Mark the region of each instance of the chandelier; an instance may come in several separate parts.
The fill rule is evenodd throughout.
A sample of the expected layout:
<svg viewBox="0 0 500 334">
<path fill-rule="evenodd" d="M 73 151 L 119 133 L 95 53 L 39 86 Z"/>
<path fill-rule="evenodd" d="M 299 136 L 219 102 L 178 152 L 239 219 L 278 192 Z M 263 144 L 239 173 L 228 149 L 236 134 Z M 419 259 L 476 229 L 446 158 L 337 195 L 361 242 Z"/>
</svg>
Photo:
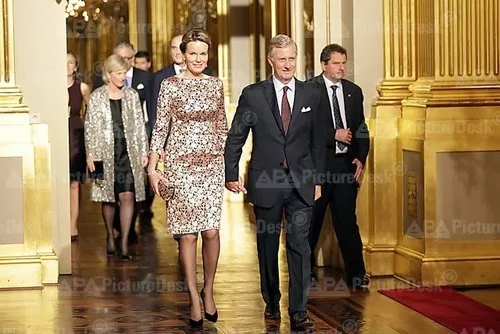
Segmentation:
<svg viewBox="0 0 500 334">
<path fill-rule="evenodd" d="M 100 19 L 106 19 L 112 21 L 119 21 L 124 22 L 128 16 L 128 8 L 127 0 L 67 0 L 65 14 L 67 19 L 78 19 L 86 21 L 92 20 L 96 21 Z"/>
</svg>

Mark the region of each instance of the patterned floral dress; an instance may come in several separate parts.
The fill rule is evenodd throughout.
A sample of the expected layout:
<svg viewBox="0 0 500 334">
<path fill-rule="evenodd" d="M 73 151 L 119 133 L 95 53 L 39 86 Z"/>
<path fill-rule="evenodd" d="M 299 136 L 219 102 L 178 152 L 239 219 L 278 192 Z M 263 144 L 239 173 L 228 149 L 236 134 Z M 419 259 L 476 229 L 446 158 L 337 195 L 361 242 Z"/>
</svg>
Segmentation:
<svg viewBox="0 0 500 334">
<path fill-rule="evenodd" d="M 212 229 L 219 229 L 220 225 L 224 187 L 224 148 L 227 131 L 227 121 L 225 113 L 223 88 L 221 80 L 215 77 L 201 78 L 182 78 L 174 76 L 164 80 L 161 85 L 158 101 L 158 117 L 152 134 L 151 151 L 159 153 L 163 148 L 165 152 L 164 169 L 164 175 L 168 181 L 168 185 L 174 187 L 174 194 L 167 206 L 167 229 L 169 233 L 178 234 L 195 233 Z"/>
</svg>

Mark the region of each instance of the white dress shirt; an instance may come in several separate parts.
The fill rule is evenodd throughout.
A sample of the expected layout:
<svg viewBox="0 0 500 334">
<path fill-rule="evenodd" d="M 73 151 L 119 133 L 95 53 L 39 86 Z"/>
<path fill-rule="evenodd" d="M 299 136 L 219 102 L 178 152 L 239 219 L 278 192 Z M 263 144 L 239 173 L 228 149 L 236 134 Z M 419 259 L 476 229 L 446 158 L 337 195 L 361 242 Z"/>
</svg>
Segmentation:
<svg viewBox="0 0 500 334">
<path fill-rule="evenodd" d="M 173 64 L 176 75 L 180 74 L 182 69 L 184 72 L 185 68 L 182 67 L 175 63 Z"/>
<path fill-rule="evenodd" d="M 336 95 L 338 102 L 340 110 L 340 114 L 344 127 L 347 128 L 346 117 L 344 97 L 343 92 L 343 88 L 341 82 L 334 83 L 325 76 L 323 75 L 324 80 L 330 103 L 331 110 L 334 128 L 336 128 L 334 112 L 333 105 L 333 90 L 330 86 L 337 85 L 336 91 Z M 347 145 L 342 151 L 336 144 L 336 153 L 347 153 Z"/>
<path fill-rule="evenodd" d="M 285 85 L 278 80 L 273 76 L 273 82 L 276 94 L 280 115 L 281 115 L 281 111 L 283 96 L 283 89 Z M 292 113 L 293 108 L 295 92 L 295 78 L 291 78 L 293 79 L 285 86 L 288 86 L 287 96 L 289 104 L 290 104 L 290 110 Z"/>
<path fill-rule="evenodd" d="M 134 88 L 132 85 L 133 75 L 133 71 L 134 67 L 130 67 L 126 74 L 126 85 L 129 87 Z M 149 120 L 148 116 L 147 109 L 146 101 L 144 101 L 142 105 L 142 108 L 144 121 L 146 124 Z"/>
<path fill-rule="evenodd" d="M 132 87 L 133 71 L 133 67 L 130 67 L 128 71 L 126 73 L 126 84 L 128 87 Z"/>
</svg>

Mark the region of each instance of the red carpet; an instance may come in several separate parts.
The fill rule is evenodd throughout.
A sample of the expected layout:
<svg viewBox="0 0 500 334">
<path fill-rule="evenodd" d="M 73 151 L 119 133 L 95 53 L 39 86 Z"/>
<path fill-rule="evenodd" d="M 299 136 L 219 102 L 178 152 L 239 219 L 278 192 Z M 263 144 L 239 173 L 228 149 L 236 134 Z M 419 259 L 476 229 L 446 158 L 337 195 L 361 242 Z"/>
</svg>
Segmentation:
<svg viewBox="0 0 500 334">
<path fill-rule="evenodd" d="M 478 302 L 459 293 L 448 287 L 428 287 L 428 288 L 381 290 L 378 292 L 410 308 L 458 333 L 478 333 L 491 334 L 500 333 L 500 311 Z"/>
</svg>

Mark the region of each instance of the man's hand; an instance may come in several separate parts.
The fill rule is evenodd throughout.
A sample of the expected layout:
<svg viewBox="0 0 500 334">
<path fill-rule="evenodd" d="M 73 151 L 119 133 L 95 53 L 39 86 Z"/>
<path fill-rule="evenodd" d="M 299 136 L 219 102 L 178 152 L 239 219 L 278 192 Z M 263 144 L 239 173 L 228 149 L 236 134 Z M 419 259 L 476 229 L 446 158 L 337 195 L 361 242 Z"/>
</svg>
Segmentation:
<svg viewBox="0 0 500 334">
<path fill-rule="evenodd" d="M 226 182 L 226 184 L 225 185 L 228 190 L 234 193 L 244 192 L 243 193 L 243 194 L 247 194 L 247 191 L 244 185 L 243 181 L 241 177 L 239 177 L 239 181 L 234 181 Z"/>
<path fill-rule="evenodd" d="M 142 167 L 146 167 L 148 164 L 149 159 L 148 158 L 147 156 L 143 156 L 142 158 L 141 156 L 141 161 Z"/>
<path fill-rule="evenodd" d="M 337 129 L 335 132 L 335 140 L 346 144 L 350 144 L 352 139 L 352 134 L 349 128 L 345 129 Z"/>
<path fill-rule="evenodd" d="M 357 182 L 359 182 L 359 178 L 363 169 L 363 165 L 356 157 L 352 162 L 352 164 L 356 165 L 356 170 L 354 176 Z"/>
<path fill-rule="evenodd" d="M 315 185 L 315 192 L 314 199 L 315 201 L 319 199 L 322 195 L 322 189 L 321 185 Z"/>
</svg>

